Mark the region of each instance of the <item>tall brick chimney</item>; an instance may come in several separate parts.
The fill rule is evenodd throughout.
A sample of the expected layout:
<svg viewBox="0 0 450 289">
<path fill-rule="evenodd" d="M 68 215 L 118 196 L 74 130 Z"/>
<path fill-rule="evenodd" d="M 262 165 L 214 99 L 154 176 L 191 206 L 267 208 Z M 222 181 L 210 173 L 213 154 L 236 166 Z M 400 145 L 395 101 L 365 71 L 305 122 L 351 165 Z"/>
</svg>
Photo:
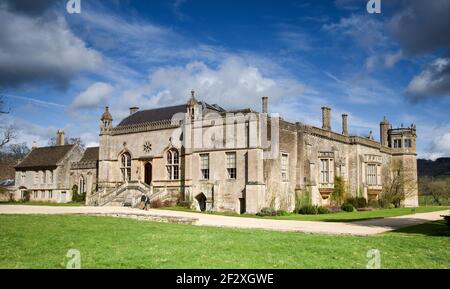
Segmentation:
<svg viewBox="0 0 450 289">
<path fill-rule="evenodd" d="M 322 107 L 322 129 L 326 130 L 331 131 L 331 109 L 328 107 L 324 107 L 326 106 Z"/>
</svg>

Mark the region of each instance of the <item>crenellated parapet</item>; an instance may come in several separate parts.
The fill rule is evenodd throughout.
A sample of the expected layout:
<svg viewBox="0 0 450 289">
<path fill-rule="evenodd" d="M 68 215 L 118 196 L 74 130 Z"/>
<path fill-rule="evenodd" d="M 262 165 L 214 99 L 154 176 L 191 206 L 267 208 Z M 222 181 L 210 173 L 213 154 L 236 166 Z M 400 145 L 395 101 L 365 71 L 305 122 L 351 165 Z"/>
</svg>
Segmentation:
<svg viewBox="0 0 450 289">
<path fill-rule="evenodd" d="M 181 121 L 168 120 L 161 120 L 159 121 L 149 122 L 126 126 L 119 126 L 112 129 L 112 135 L 119 135 L 126 134 L 143 132 L 157 130 L 175 128 L 179 127 L 181 123 Z"/>
</svg>

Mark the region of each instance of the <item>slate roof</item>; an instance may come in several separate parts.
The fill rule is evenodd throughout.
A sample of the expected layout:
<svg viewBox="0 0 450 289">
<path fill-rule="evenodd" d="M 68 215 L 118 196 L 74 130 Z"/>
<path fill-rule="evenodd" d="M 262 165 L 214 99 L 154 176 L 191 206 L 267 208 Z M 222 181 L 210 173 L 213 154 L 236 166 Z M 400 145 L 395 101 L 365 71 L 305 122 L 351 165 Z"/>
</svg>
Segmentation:
<svg viewBox="0 0 450 289">
<path fill-rule="evenodd" d="M 137 111 L 137 112 L 127 117 L 120 122 L 117 127 L 133 125 L 144 123 L 166 120 L 171 120 L 174 114 L 181 113 L 186 113 L 187 109 L 187 105 L 185 104 L 183 105 L 179 105 L 153 109 Z M 198 102 L 202 107 L 220 112 L 225 112 L 225 110 L 219 106 L 215 104 L 211 105 L 205 102 Z"/>
<path fill-rule="evenodd" d="M 90 147 L 86 149 L 81 160 L 79 161 L 80 163 L 85 162 L 99 161 L 99 147 Z"/>
<path fill-rule="evenodd" d="M 42 168 L 47 168 L 56 167 L 59 161 L 63 159 L 67 154 L 75 145 L 65 145 L 63 146 L 57 146 L 37 148 L 33 149 L 24 160 L 15 166 L 16 170 L 20 170 Z"/>
<path fill-rule="evenodd" d="M 176 105 L 178 106 L 173 106 L 161 108 L 153 109 L 138 111 L 122 120 L 119 124 L 118 127 L 138 124 L 143 123 L 159 121 L 164 120 L 170 120 L 174 114 L 179 113 L 185 113 L 187 109 L 186 105 Z"/>
<path fill-rule="evenodd" d="M 75 162 L 71 164 L 71 169 L 94 169 L 98 167 L 99 153 L 99 147 L 90 147 L 85 150 L 85 151 L 80 161 L 79 162 Z"/>
</svg>

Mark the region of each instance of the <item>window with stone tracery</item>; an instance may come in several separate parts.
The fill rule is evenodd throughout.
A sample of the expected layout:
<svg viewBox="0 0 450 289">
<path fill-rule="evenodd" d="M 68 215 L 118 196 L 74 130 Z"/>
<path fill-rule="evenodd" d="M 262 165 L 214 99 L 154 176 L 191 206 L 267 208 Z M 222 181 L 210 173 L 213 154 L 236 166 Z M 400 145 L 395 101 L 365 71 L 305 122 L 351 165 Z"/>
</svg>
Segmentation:
<svg viewBox="0 0 450 289">
<path fill-rule="evenodd" d="M 167 163 L 166 167 L 167 171 L 167 178 L 170 180 L 178 180 L 179 178 L 179 154 L 177 150 L 173 149 L 167 152 Z"/>
<path fill-rule="evenodd" d="M 125 182 L 131 181 L 131 155 L 128 153 L 123 153 L 121 157 L 121 168 L 122 180 Z"/>
</svg>

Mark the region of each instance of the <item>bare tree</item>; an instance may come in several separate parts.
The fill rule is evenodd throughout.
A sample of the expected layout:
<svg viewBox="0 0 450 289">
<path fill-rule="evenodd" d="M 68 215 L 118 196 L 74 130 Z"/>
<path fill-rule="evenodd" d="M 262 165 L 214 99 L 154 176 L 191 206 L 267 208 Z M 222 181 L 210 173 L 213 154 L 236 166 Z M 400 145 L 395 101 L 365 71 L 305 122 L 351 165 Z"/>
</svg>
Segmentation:
<svg viewBox="0 0 450 289">
<path fill-rule="evenodd" d="M 419 179 L 419 191 L 421 195 L 427 195 L 431 197 L 434 203 L 438 205 L 442 205 L 442 200 L 450 198 L 450 179 L 436 179 L 428 177 L 423 177 Z"/>
<path fill-rule="evenodd" d="M 396 207 L 400 207 L 405 199 L 414 195 L 417 190 L 417 183 L 412 171 L 405 170 L 405 168 L 400 162 L 392 163 L 391 171 L 386 171 L 387 175 L 384 176 L 384 181 L 383 190 L 381 196 L 380 196 L 382 200 L 389 204 L 392 204 Z"/>
<path fill-rule="evenodd" d="M 75 144 L 79 146 L 80 148 L 84 150 L 86 146 L 84 142 L 82 141 L 80 137 L 70 137 L 72 138 L 65 137 L 65 144 Z M 49 140 L 48 145 L 51 146 L 56 146 L 56 137 L 53 137 Z"/>
<path fill-rule="evenodd" d="M 8 126 L 0 125 L 0 149 L 1 149 L 13 139 L 15 138 L 15 131 L 13 127 L 12 126 Z M 0 116 L 8 113 L 10 112 L 5 109 L 5 104 L 4 100 L 2 96 L 0 96 Z"/>
<path fill-rule="evenodd" d="M 26 144 L 27 143 L 24 143 L 20 144 L 11 144 L 7 146 L 4 147 L 0 152 L 0 163 L 7 164 L 15 164 L 19 161 L 23 159 L 30 151 L 30 150 Z"/>
</svg>

